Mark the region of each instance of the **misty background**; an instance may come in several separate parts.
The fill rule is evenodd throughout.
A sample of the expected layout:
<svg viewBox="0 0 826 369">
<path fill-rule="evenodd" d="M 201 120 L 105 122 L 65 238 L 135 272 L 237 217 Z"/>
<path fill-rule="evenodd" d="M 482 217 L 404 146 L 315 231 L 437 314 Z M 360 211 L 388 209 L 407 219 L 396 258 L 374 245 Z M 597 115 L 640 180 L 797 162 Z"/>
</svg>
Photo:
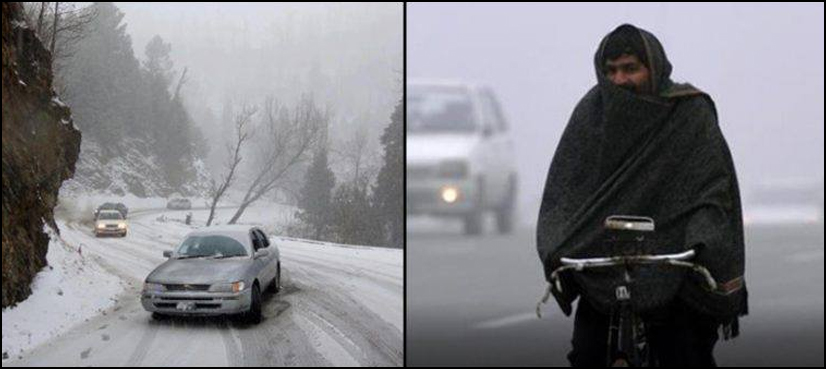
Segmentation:
<svg viewBox="0 0 826 369">
<path fill-rule="evenodd" d="M 549 164 L 564 128 L 576 103 L 596 82 L 593 57 L 600 39 L 620 24 L 631 23 L 652 32 L 662 43 L 673 66 L 672 79 L 676 82 L 688 82 L 710 94 L 716 103 L 721 128 L 730 146 L 746 206 L 752 189 L 775 181 L 812 182 L 819 184 L 822 199 L 824 127 L 824 41 L 823 4 L 501 4 L 426 4 L 408 3 L 407 64 L 409 78 L 441 78 L 487 83 L 497 94 L 512 128 L 519 174 L 519 211 L 522 224 L 534 226 Z"/>
<path fill-rule="evenodd" d="M 231 116 L 245 103 L 261 103 L 262 96 L 275 96 L 280 102 L 291 104 L 307 93 L 332 113 L 329 135 L 334 151 L 358 133 L 366 134 L 368 151 L 375 152 L 379 147 L 379 136 L 386 125 L 402 91 L 402 60 L 403 50 L 402 7 L 400 3 L 370 4 L 334 3 L 115 3 L 125 14 L 123 21 L 127 26 L 136 54 L 140 54 L 153 36 L 158 35 L 171 45 L 170 56 L 179 71 L 188 67 L 189 82 L 181 89 L 185 104 L 192 115 L 195 126 L 201 128 L 212 149 L 207 160 L 208 166 L 220 166 L 224 142 L 232 133 Z M 376 168 L 380 159 L 376 154 L 367 158 L 369 164 Z M 345 172 L 340 161 L 334 170 Z"/>
<path fill-rule="evenodd" d="M 403 3 L 33 3 L 24 3 L 25 25 L 33 30 L 55 56 L 49 61 L 55 77 L 56 103 L 72 108 L 73 122 L 83 134 L 76 174 L 61 187 L 66 212 L 87 214 L 102 201 L 137 202 L 147 198 L 166 199 L 193 197 L 195 206 L 211 208 L 205 224 L 236 223 L 250 206 L 259 201 L 297 207 L 297 213 L 284 215 L 282 231 L 295 236 L 346 243 L 403 246 L 402 211 L 403 129 Z M 237 205 L 238 211 L 228 219 L 214 219 L 216 206 Z"/>
</svg>

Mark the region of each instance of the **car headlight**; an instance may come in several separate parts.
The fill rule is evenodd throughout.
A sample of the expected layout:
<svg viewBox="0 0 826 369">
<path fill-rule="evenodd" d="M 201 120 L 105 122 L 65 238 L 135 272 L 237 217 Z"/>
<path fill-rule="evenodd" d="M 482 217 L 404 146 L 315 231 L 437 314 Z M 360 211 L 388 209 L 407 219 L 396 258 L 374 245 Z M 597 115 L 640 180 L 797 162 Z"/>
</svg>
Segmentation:
<svg viewBox="0 0 826 369">
<path fill-rule="evenodd" d="M 463 161 L 448 161 L 440 164 L 438 172 L 439 177 L 446 178 L 463 178 L 467 177 L 469 172 L 467 163 Z"/>
<path fill-rule="evenodd" d="M 238 282 L 212 285 L 209 290 L 212 292 L 217 292 L 230 293 L 228 292 L 237 293 L 243 291 L 246 287 L 243 281 Z"/>
<path fill-rule="evenodd" d="M 451 204 L 455 202 L 459 199 L 460 195 L 459 190 L 455 187 L 450 186 L 446 186 L 441 189 L 440 195 L 442 200 L 447 203 Z"/>
<path fill-rule="evenodd" d="M 103 229 L 105 228 L 105 224 L 101 223 L 100 223 L 95 226 L 99 229 Z"/>
<path fill-rule="evenodd" d="M 163 284 L 151 283 L 144 283 L 143 291 L 152 293 L 163 292 L 167 289 L 165 287 Z"/>
<path fill-rule="evenodd" d="M 118 226 L 119 229 L 124 229 L 126 228 L 126 224 L 124 223 L 119 223 Z"/>
</svg>

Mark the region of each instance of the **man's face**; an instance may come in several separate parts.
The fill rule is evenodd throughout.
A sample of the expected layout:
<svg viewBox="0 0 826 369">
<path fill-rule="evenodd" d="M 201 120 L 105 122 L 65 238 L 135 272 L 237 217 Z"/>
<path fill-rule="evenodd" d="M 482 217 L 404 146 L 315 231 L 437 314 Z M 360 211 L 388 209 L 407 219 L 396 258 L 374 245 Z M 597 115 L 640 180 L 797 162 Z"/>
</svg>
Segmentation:
<svg viewBox="0 0 826 369">
<path fill-rule="evenodd" d="M 605 75 L 610 81 L 616 85 L 638 93 L 646 93 L 650 91 L 649 87 L 649 69 L 640 61 L 636 55 L 623 54 L 618 58 L 606 61 Z"/>
</svg>

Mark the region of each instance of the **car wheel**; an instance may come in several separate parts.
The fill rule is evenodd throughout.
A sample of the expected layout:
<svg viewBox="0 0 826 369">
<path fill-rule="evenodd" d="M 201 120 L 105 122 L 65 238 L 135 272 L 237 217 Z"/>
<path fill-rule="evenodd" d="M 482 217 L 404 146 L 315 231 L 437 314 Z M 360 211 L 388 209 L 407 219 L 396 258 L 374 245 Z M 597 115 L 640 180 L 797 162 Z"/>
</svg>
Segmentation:
<svg viewBox="0 0 826 369">
<path fill-rule="evenodd" d="M 247 323 L 254 324 L 259 324 L 262 318 L 261 303 L 261 292 L 259 287 L 257 284 L 253 286 L 252 293 L 250 309 L 246 315 L 246 319 Z"/>
<path fill-rule="evenodd" d="M 156 321 L 162 321 L 167 319 L 169 317 L 165 315 L 157 312 L 153 312 L 151 315 L 152 319 Z"/>
</svg>

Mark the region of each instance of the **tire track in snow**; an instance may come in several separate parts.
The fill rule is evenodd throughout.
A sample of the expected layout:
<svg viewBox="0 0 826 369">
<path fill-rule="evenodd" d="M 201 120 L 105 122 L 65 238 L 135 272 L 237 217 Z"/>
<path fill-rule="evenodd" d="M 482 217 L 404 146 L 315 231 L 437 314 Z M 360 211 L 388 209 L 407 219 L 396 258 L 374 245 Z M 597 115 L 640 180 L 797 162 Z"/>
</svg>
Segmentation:
<svg viewBox="0 0 826 369">
<path fill-rule="evenodd" d="M 297 311 L 307 311 L 313 313 L 307 315 L 310 320 L 316 319 L 313 314 L 331 323 L 337 329 L 333 331 L 328 329 L 328 334 L 334 337 L 344 335 L 344 339 L 354 343 L 362 351 L 363 365 L 372 366 L 398 366 L 403 365 L 403 340 L 400 331 L 373 312 L 368 309 L 353 297 L 339 291 L 332 279 L 314 271 L 304 265 L 292 265 L 293 269 L 299 277 L 295 278 L 297 286 L 306 292 L 295 305 Z M 347 346 L 343 341 L 342 346 Z"/>
<path fill-rule="evenodd" d="M 135 349 L 131 355 L 125 366 L 132 367 L 140 366 L 142 364 L 148 353 L 151 345 L 154 341 L 159 331 L 159 324 L 151 324 L 144 332 L 140 340 L 137 344 Z"/>
</svg>

